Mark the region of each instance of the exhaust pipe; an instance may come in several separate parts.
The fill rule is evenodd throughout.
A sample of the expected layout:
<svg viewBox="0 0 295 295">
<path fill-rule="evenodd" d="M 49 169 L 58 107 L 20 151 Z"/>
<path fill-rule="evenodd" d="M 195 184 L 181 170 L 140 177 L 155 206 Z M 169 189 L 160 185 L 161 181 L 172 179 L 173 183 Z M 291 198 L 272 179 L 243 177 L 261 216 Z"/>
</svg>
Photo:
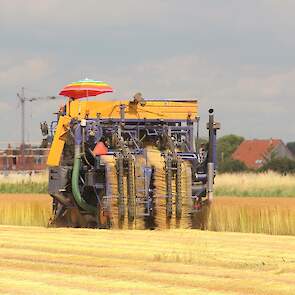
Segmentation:
<svg viewBox="0 0 295 295">
<path fill-rule="evenodd" d="M 207 166 L 207 176 L 208 174 L 207 181 L 207 191 L 208 199 L 209 203 L 212 203 L 213 199 L 213 193 L 214 175 L 214 163 L 208 163 Z"/>
<path fill-rule="evenodd" d="M 207 175 L 207 191 L 208 199 L 209 203 L 212 203 L 213 199 L 213 188 L 215 173 L 217 163 L 216 150 L 216 130 L 220 128 L 220 124 L 215 122 L 214 121 L 214 111 L 213 109 L 209 109 L 209 121 L 207 127 L 209 131 L 209 143 L 208 154 Z"/>
</svg>

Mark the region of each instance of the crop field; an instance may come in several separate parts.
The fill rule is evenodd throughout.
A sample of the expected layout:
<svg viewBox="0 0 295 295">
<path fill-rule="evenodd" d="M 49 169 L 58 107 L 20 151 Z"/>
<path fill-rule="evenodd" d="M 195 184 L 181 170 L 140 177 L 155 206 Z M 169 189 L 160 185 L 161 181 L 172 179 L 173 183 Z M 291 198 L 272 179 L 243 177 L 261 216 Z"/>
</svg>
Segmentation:
<svg viewBox="0 0 295 295">
<path fill-rule="evenodd" d="M 33 175 L 25 174 L 10 173 L 10 174 L 6 176 L 4 175 L 0 175 L 0 192 L 3 193 L 45 193 L 47 192 L 48 180 L 48 174 L 46 173 L 42 173 Z"/>
<path fill-rule="evenodd" d="M 276 235 L 295 235 L 295 198 L 287 198 L 281 197 L 277 198 L 273 197 L 264 197 L 260 198 L 250 197 L 245 197 L 241 198 L 235 197 L 217 197 L 214 201 L 209 218 L 208 230 L 217 231 L 233 231 L 238 232 L 261 233 Z"/>
<path fill-rule="evenodd" d="M 216 176 L 214 189 L 216 196 L 248 197 L 295 197 L 295 175 L 282 175 L 272 172 L 265 173 L 241 173 L 231 174 L 227 173 L 223 174 L 219 174 Z M 0 175 L 0 193 L 47 193 L 48 174 L 44 173 L 30 176 L 29 175 L 13 174 L 7 175 L 9 176 Z"/>
<path fill-rule="evenodd" d="M 49 195 L 41 194 L 0 194 L 0 225 L 15 225 L 38 226 L 46 226 L 51 215 L 51 198 Z"/>
<path fill-rule="evenodd" d="M 247 294 L 276 295 L 295 294 L 295 237 L 285 236 L 274 236 L 258 234 L 222 233 L 192 230 L 148 231 L 129 231 L 78 229 L 0 226 L 0 294 L 145 294 L 193 294 L 236 295 Z"/>
<path fill-rule="evenodd" d="M 217 231 L 233 231 L 238 232 L 261 233 L 287 235 L 295 235 L 295 198 L 259 198 L 245 197 L 241 198 L 231 197 L 216 197 L 209 216 L 208 230 Z M 0 194 L 0 224 L 5 225 L 20 225 L 47 226 L 49 218 L 51 217 L 51 200 L 50 196 L 43 194 Z"/>
<path fill-rule="evenodd" d="M 295 197 L 295 175 L 282 175 L 277 173 L 271 172 L 267 172 L 265 173 L 239 173 L 233 174 L 227 173 L 223 174 L 219 174 L 216 176 L 214 189 L 215 191 L 215 195 L 221 196 L 248 197 Z"/>
</svg>

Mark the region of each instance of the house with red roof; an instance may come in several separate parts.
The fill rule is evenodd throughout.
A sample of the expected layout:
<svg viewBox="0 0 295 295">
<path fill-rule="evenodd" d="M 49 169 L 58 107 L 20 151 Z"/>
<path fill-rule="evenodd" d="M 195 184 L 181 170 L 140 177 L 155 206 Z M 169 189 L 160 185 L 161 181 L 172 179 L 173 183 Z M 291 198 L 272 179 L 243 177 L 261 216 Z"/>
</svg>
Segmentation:
<svg viewBox="0 0 295 295">
<path fill-rule="evenodd" d="M 256 139 L 252 140 L 244 140 L 238 147 L 233 154 L 232 157 L 234 160 L 238 160 L 244 163 L 248 168 L 253 169 L 258 169 L 264 165 L 271 157 L 283 158 L 286 157 L 290 159 L 294 160 L 294 156 L 282 140 L 278 139 L 273 139 L 263 140 Z"/>
</svg>

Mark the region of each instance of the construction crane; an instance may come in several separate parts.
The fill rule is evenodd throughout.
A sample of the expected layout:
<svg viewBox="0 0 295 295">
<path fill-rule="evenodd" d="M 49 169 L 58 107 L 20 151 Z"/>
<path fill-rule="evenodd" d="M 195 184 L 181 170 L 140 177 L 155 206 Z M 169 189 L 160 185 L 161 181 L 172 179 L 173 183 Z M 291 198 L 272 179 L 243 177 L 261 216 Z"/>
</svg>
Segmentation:
<svg viewBox="0 0 295 295">
<path fill-rule="evenodd" d="M 25 94 L 25 89 L 23 86 L 20 93 L 17 93 L 17 96 L 19 99 L 21 107 L 21 139 L 20 152 L 22 169 L 26 168 L 25 167 L 25 142 L 25 102 L 31 102 L 41 100 L 56 99 L 56 97 L 55 96 L 37 97 L 26 97 Z"/>
<path fill-rule="evenodd" d="M 21 107 L 21 146 L 24 147 L 25 147 L 25 102 L 31 102 L 41 100 L 50 100 L 58 98 L 55 96 L 36 97 L 26 97 L 25 94 L 25 89 L 23 86 L 20 93 L 17 93 L 17 97 L 19 98 Z"/>
</svg>

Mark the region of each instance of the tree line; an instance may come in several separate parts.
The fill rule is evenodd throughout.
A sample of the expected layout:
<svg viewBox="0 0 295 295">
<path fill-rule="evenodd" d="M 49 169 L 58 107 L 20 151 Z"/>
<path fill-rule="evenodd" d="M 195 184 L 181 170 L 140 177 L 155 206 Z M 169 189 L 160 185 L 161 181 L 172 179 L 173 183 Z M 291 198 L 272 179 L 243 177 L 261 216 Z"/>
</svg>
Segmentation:
<svg viewBox="0 0 295 295">
<path fill-rule="evenodd" d="M 242 161 L 232 159 L 232 155 L 239 145 L 244 141 L 244 137 L 237 135 L 231 134 L 220 137 L 217 141 L 217 151 L 218 171 L 222 173 L 228 172 L 232 173 L 237 172 L 250 172 L 255 170 L 249 169 Z M 287 158 L 283 158 L 277 157 L 276 153 L 271 153 L 269 158 L 265 158 L 264 161 L 263 166 L 254 172 L 264 172 L 269 170 L 284 174 L 291 173 L 295 173 L 295 161 Z M 289 149 L 293 154 L 295 158 L 295 142 L 290 142 L 286 144 Z"/>
</svg>

